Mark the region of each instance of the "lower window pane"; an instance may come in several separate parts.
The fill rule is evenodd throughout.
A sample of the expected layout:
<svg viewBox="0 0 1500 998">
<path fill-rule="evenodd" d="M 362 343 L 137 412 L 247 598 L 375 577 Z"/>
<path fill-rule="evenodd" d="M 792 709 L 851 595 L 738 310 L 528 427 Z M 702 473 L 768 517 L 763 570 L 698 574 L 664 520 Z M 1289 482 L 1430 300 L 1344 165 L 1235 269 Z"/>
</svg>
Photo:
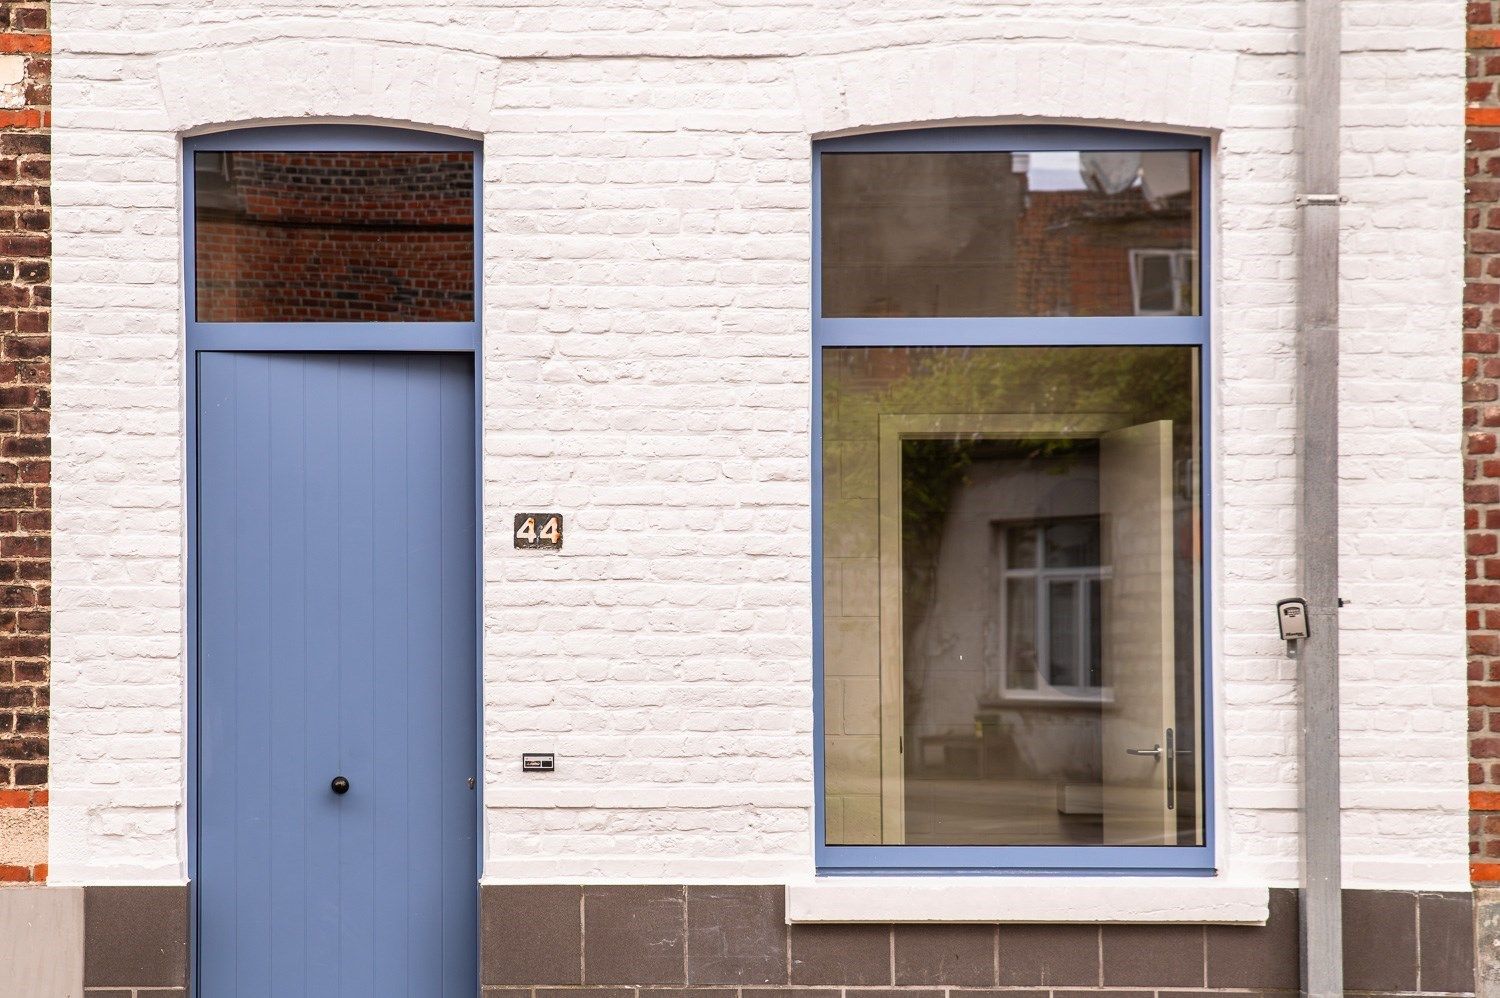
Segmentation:
<svg viewBox="0 0 1500 998">
<path fill-rule="evenodd" d="M 825 841 L 833 845 L 1191 845 L 1203 842 L 1199 541 L 1198 349 L 1188 347 L 829 348 L 823 351 L 823 485 Z"/>
<path fill-rule="evenodd" d="M 1007 603 L 1004 612 L 1004 664 L 1003 673 L 1006 687 L 1015 690 L 1034 690 L 1037 684 L 1036 609 L 1036 584 L 1031 577 L 1009 578 L 1006 583 Z"/>
<path fill-rule="evenodd" d="M 1081 631 L 1075 598 L 1077 583 L 1073 581 L 1050 581 L 1048 585 L 1048 613 L 1050 681 L 1055 690 L 1077 687 L 1076 672 Z"/>
</svg>

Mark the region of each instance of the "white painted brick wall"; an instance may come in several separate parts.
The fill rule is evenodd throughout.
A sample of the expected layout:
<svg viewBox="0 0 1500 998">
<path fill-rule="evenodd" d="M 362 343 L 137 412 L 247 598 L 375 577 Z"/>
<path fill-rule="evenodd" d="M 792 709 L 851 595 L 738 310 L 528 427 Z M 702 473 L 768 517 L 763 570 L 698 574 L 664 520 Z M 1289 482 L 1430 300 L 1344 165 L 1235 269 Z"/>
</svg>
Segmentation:
<svg viewBox="0 0 1500 998">
<path fill-rule="evenodd" d="M 1224 866 L 1233 877 L 1287 885 L 1296 874 L 1296 672 L 1273 637 L 1270 604 L 1294 590 L 1295 112 L 1299 5 L 1283 0 L 1047 0 L 948 4 L 812 2 L 491 5 L 484 2 L 61 0 L 54 5 L 56 60 L 56 582 L 51 873 L 54 882 L 179 881 L 185 873 L 183 426 L 179 134 L 239 121 L 329 119 L 411 122 L 485 136 L 486 876 L 495 879 L 785 880 L 810 874 L 812 788 L 809 485 L 809 139 L 817 134 L 924 123 L 1057 119 L 1191 129 L 1216 134 L 1215 649 Z M 1346 873 L 1352 886 L 1462 888 L 1467 882 L 1459 374 L 1462 213 L 1463 8 L 1449 0 L 1346 0 L 1343 453 Z M 567 550 L 558 557 L 510 550 L 509 513 L 522 508 L 562 509 L 570 517 Z M 545 782 L 521 777 L 514 759 L 523 748 L 557 750 L 563 769 Z"/>
</svg>

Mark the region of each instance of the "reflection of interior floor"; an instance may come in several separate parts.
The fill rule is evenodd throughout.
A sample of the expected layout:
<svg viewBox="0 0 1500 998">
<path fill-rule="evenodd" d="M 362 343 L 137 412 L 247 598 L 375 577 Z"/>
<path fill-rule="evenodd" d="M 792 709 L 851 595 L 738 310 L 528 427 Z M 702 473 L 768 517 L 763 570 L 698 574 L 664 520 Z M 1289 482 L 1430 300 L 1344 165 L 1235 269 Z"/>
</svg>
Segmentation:
<svg viewBox="0 0 1500 998">
<path fill-rule="evenodd" d="M 907 777 L 906 782 L 906 842 L 915 845 L 1010 845 L 1099 844 L 1102 840 L 1102 823 L 1099 814 L 1061 814 L 1058 809 L 1058 784 L 1052 780 L 992 779 L 984 780 Z"/>
</svg>

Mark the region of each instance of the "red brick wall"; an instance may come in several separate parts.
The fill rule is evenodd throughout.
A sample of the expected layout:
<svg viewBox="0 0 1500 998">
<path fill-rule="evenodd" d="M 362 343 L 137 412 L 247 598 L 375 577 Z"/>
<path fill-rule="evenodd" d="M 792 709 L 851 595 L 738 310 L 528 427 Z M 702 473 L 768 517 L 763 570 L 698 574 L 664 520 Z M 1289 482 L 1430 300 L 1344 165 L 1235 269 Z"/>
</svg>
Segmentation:
<svg viewBox="0 0 1500 998">
<path fill-rule="evenodd" d="M 1018 217 L 1015 269 L 1016 300 L 1022 302 L 1017 315 L 1130 315 L 1134 313 L 1130 255 L 1132 249 L 1181 249 L 1194 246 L 1194 220 L 1185 196 L 1162 208 L 1151 208 L 1138 188 L 1108 197 L 1086 191 L 1038 191 L 1027 194 L 1027 210 Z"/>
<path fill-rule="evenodd" d="M 473 155 L 459 152 L 354 153 L 350 152 L 258 153 L 206 154 L 197 173 L 196 304 L 198 321 L 468 321 L 474 316 Z"/>
<path fill-rule="evenodd" d="M 47 802 L 50 593 L 50 107 L 49 6 L 48 2 L 0 2 L 0 59 L 18 56 L 25 59 L 25 82 L 15 88 L 0 87 L 0 208 L 0 809 L 45 808 Z M 45 862 L 7 863 L 6 853 L 15 847 L 34 854 L 38 844 L 0 843 L 0 881 L 40 881 L 46 878 Z M 26 823 L 44 836 L 45 820 Z"/>
</svg>

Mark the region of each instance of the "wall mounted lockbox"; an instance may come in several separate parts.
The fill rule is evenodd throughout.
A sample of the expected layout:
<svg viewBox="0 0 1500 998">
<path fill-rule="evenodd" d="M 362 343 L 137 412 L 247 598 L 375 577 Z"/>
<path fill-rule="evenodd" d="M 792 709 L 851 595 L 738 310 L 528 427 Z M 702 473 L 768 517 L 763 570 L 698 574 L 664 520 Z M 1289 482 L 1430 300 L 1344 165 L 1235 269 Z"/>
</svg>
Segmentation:
<svg viewBox="0 0 1500 998">
<path fill-rule="evenodd" d="M 1290 598 L 1277 601 L 1277 614 L 1281 640 L 1297 640 L 1309 637 L 1306 600 L 1300 598 Z"/>
</svg>

